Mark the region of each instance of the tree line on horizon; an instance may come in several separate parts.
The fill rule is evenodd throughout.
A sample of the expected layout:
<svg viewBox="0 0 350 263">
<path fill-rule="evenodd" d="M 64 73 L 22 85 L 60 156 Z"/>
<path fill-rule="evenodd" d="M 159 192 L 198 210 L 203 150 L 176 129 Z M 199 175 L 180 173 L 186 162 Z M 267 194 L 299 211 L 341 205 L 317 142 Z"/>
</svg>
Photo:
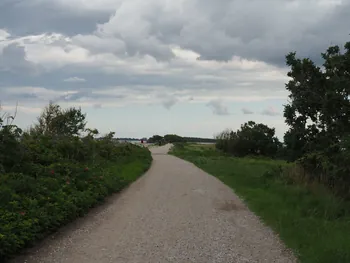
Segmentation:
<svg viewBox="0 0 350 263">
<path fill-rule="evenodd" d="M 167 134 L 163 136 L 158 135 L 154 135 L 147 140 L 147 143 L 154 143 L 159 145 L 163 145 L 167 143 L 181 143 L 188 142 L 207 143 L 215 143 L 216 141 L 216 139 L 210 138 L 190 137 L 184 137 L 174 134 Z"/>
</svg>

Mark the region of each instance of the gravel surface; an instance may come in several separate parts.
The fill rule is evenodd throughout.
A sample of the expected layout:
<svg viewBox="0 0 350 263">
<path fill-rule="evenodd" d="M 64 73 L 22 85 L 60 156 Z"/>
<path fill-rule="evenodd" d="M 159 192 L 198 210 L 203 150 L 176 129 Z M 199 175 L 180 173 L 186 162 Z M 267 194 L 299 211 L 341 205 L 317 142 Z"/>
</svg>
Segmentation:
<svg viewBox="0 0 350 263">
<path fill-rule="evenodd" d="M 31 263 L 47 262 L 86 263 L 92 262 L 101 263 L 164 263 L 168 262 L 185 263 L 195 262 L 200 263 L 212 263 L 259 262 L 274 263 L 297 262 L 293 255 L 283 246 L 276 235 L 268 228 L 263 225 L 255 215 L 248 210 L 231 189 L 215 178 L 207 174 L 192 164 L 166 154 L 170 146 L 152 148 L 153 158 L 153 165 L 147 173 L 121 193 L 108 199 L 106 204 L 92 211 L 87 216 L 72 223 L 21 256 L 14 259 L 12 263 L 26 262 Z"/>
</svg>

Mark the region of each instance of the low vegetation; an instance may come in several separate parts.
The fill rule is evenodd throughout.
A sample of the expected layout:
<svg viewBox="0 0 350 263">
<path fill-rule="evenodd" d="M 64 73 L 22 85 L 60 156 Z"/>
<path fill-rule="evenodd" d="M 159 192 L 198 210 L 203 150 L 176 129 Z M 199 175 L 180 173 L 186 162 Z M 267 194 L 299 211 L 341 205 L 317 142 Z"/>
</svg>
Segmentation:
<svg viewBox="0 0 350 263">
<path fill-rule="evenodd" d="M 254 212 L 269 226 L 276 232 L 288 247 L 292 249 L 303 263 L 339 263 L 350 262 L 350 236 L 346 233 L 350 232 L 350 218 L 349 203 L 335 196 L 326 188 L 318 184 L 306 184 L 299 180 L 299 171 L 294 163 L 288 163 L 284 161 L 258 157 L 233 157 L 218 150 L 213 145 L 188 144 L 184 143 L 174 145 L 171 153 L 193 163 L 200 168 L 216 177 L 232 188 L 243 199 L 250 209 Z"/>
<path fill-rule="evenodd" d="M 275 135 L 275 129 L 263 124 L 258 124 L 252 121 L 250 121 L 240 126 L 242 127 L 235 132 L 229 130 L 221 132 L 217 137 L 216 146 L 219 149 L 227 153 L 237 156 L 243 156 L 252 155 L 256 156 L 277 157 L 282 148 L 282 144 Z"/>
<path fill-rule="evenodd" d="M 125 143 L 118 143 L 113 138 L 113 132 L 97 139 L 98 130 L 86 128 L 85 116 L 80 109 L 72 108 L 65 110 L 54 104 L 50 104 L 43 112 L 35 125 L 26 132 L 12 124 L 14 117 L 4 114 L 0 120 L 0 245 L 0 261 L 2 262 L 6 259 L 70 221 L 87 213 L 90 208 L 103 201 L 106 196 L 119 191 L 131 182 L 135 180 L 149 168 L 152 160 L 148 149 Z"/>
<path fill-rule="evenodd" d="M 322 56 L 324 63 L 322 69 L 309 59 L 298 59 L 295 52 L 286 56 L 287 65 L 291 68 L 288 75 L 291 79 L 286 85 L 286 89 L 290 92 L 289 101 L 284 107 L 285 121 L 289 128 L 281 143 L 275 135 L 275 129 L 264 124 L 251 121 L 244 124 L 237 131 L 225 130 L 217 135 L 215 147 L 177 143 L 173 149 L 173 154 L 190 161 L 206 171 L 217 177 L 230 186 L 245 200 L 249 207 L 277 232 L 289 247 L 293 249 L 302 262 L 313 263 L 350 262 L 350 238 L 347 234 L 350 228 L 350 74 L 350 42 L 345 44 L 344 52 L 337 46 L 330 47 Z"/>
<path fill-rule="evenodd" d="M 174 134 L 168 134 L 164 136 L 165 137 L 158 135 L 154 135 L 147 140 L 148 143 L 153 143 L 159 145 L 163 145 L 167 143 L 174 143 L 187 142 L 206 143 L 215 143 L 216 139 L 205 138 L 191 137 L 182 137 L 178 135 Z"/>
</svg>

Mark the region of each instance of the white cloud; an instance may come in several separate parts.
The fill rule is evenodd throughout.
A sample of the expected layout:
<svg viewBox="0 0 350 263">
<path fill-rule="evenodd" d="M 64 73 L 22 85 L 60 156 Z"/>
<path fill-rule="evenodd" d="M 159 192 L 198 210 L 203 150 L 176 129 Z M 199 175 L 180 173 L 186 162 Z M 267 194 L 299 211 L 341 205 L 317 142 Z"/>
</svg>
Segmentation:
<svg viewBox="0 0 350 263">
<path fill-rule="evenodd" d="M 334 1 L 295 1 L 291 2 L 272 0 L 264 3 L 256 0 L 247 2 L 243 0 L 224 1 L 219 5 L 214 5 L 208 1 L 191 0 L 187 1 L 171 1 L 153 0 L 145 2 L 140 0 L 130 0 L 128 1 L 121 1 L 113 16 L 105 23 L 100 24 L 95 34 L 101 39 L 123 43 L 121 51 L 130 55 L 139 54 L 147 54 L 155 57 L 159 60 L 170 59 L 175 55 L 179 55 L 177 51 L 177 46 L 192 53 L 194 57 L 200 57 L 205 59 L 230 60 L 233 56 L 244 57 L 254 60 L 266 61 L 276 63 L 283 63 L 285 54 L 297 47 L 303 51 L 310 51 L 305 48 L 305 40 L 312 41 L 320 53 L 320 47 L 330 44 L 321 35 L 312 33 L 325 21 L 341 12 L 341 4 L 346 7 L 346 3 Z M 296 16 L 303 24 L 294 23 Z M 261 12 L 267 6 L 271 7 L 265 12 Z M 342 39 L 346 38 L 345 34 Z"/>
<path fill-rule="evenodd" d="M 1 111 L 9 113 L 10 115 L 14 115 L 17 108 L 17 112 L 24 113 L 35 114 L 39 114 L 42 112 L 42 108 L 38 107 L 30 107 L 18 105 L 19 106 L 13 105 L 3 105 L 5 106 L 1 106 Z"/>
<path fill-rule="evenodd" d="M 6 30 L 2 29 L 0 29 L 0 41 L 4 41 L 8 39 L 9 36 L 10 38 L 10 35 Z"/>
<path fill-rule="evenodd" d="M 71 77 L 66 79 L 62 80 L 65 82 L 85 82 L 87 81 L 83 78 L 75 77 Z"/>
</svg>

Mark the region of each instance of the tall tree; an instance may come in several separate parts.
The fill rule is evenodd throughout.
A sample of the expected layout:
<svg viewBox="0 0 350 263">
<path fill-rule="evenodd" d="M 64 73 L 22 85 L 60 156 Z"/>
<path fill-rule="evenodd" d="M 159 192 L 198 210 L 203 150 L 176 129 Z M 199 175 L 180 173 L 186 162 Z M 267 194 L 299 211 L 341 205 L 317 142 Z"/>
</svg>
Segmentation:
<svg viewBox="0 0 350 263">
<path fill-rule="evenodd" d="M 338 144 L 350 131 L 350 102 L 349 98 L 350 88 L 350 42 L 347 42 L 343 54 L 338 46 L 329 47 L 327 51 L 321 54 L 324 60 L 323 68 L 316 66 L 314 62 L 309 59 L 298 59 L 295 52 L 289 53 L 286 57 L 286 63 L 291 69 L 287 75 L 292 78 L 286 85 L 286 89 L 290 92 L 289 99 L 289 103 L 285 105 L 284 116 L 289 129 L 286 133 L 284 139 L 291 159 L 296 159 L 307 153 L 318 151 L 322 151 L 331 145 Z"/>
</svg>

